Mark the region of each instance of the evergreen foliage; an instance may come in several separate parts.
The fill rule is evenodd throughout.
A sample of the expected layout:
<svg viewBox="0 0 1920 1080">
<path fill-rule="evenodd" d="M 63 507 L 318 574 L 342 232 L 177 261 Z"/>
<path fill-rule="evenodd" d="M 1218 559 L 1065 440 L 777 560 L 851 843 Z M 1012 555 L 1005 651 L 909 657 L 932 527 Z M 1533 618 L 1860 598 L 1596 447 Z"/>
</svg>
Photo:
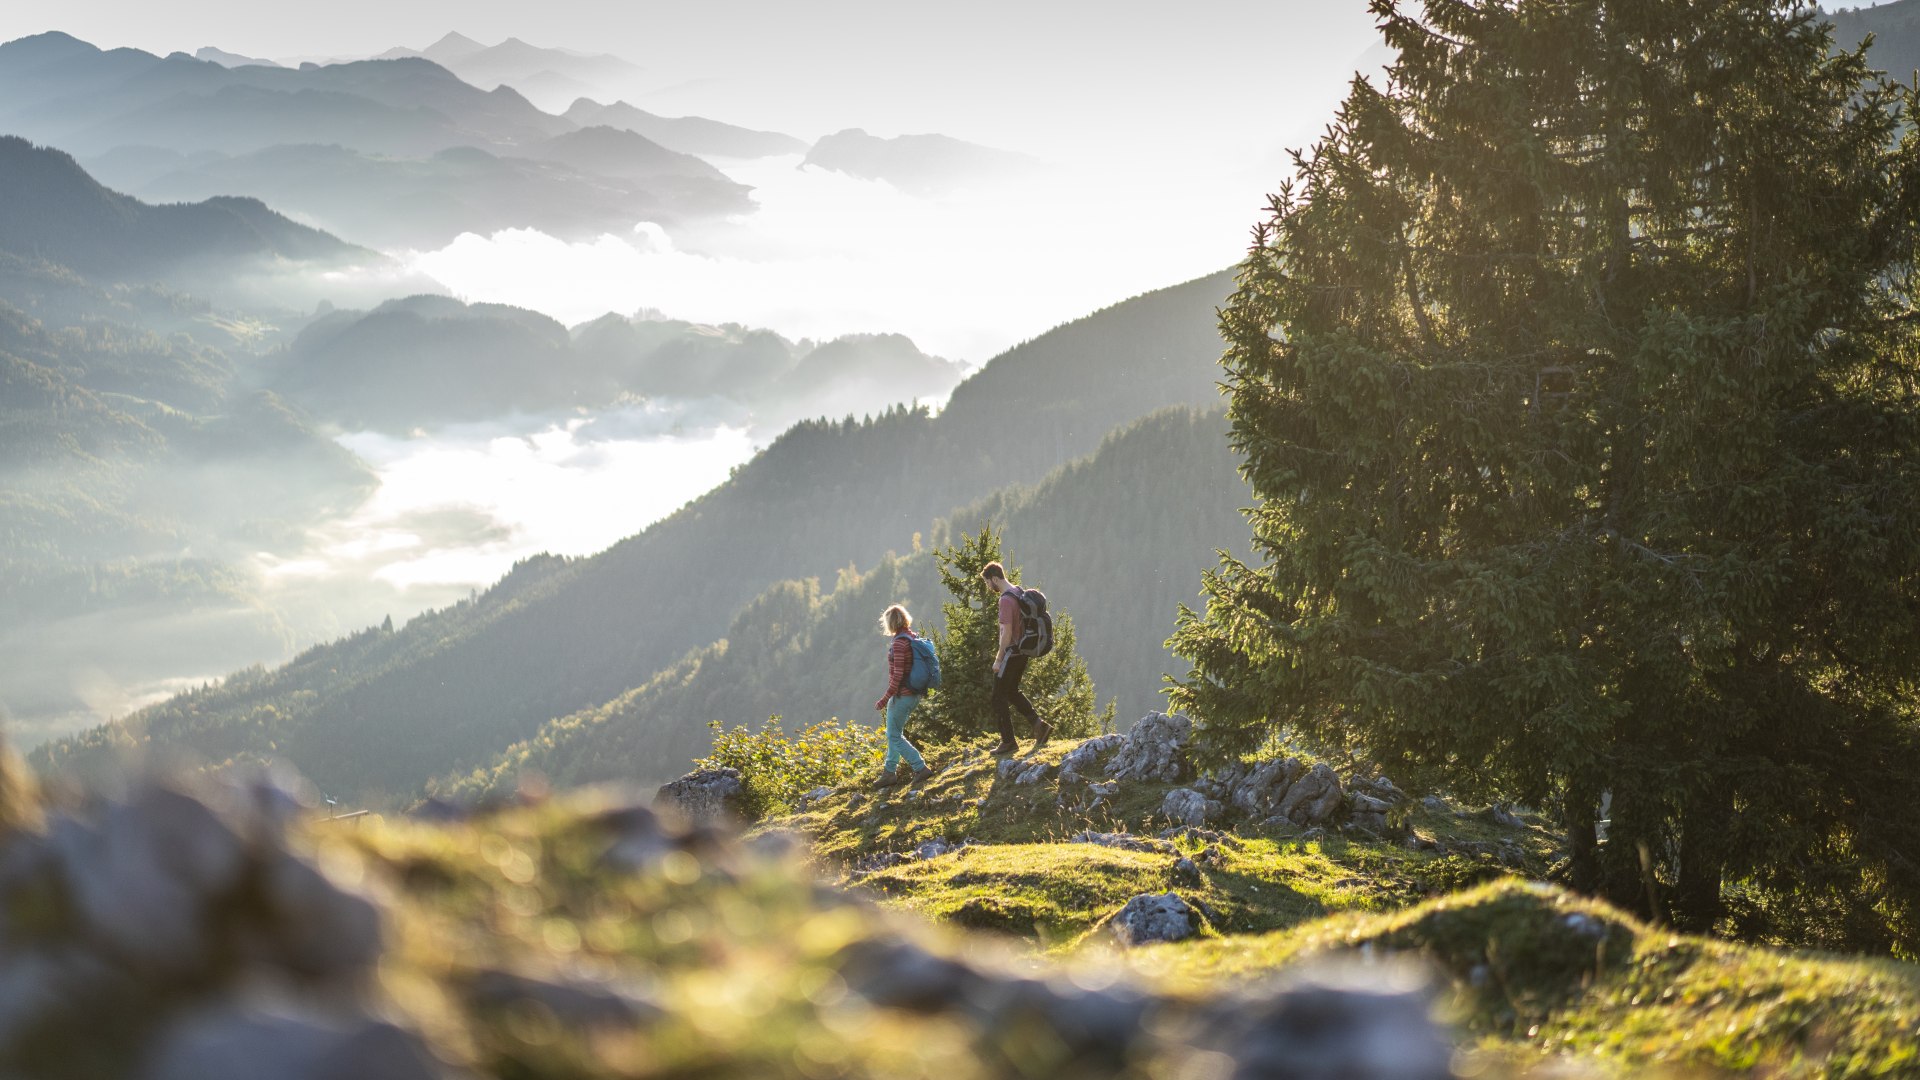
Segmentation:
<svg viewBox="0 0 1920 1080">
<path fill-rule="evenodd" d="M 1333 126 L 1271 203 L 1223 318 L 1235 443 L 1261 505 L 1250 513 L 1260 564 L 1228 559 L 1207 579 L 1208 613 L 1185 615 L 1173 643 L 1193 668 L 1174 693 L 1225 746 L 1246 746 L 1279 728 L 1361 748 L 1399 776 L 1419 771 L 1466 794 L 1562 807 L 1577 885 L 1685 924 L 1850 948 L 1920 950 L 1920 815 L 1909 795 L 1920 778 L 1920 717 L 1912 697 L 1920 647 L 1920 418 L 1912 399 L 1920 358 L 1912 296 L 1916 154 L 1908 92 L 1870 77 L 1859 53 L 1837 53 L 1811 8 L 1781 1 L 1433 0 L 1417 15 L 1380 0 L 1373 7 L 1397 60 L 1383 90 L 1357 79 Z M 1612 818 L 1602 847 L 1595 822 L 1607 794 Z"/>
<path fill-rule="evenodd" d="M 951 598 L 942 604 L 944 628 L 935 640 L 943 673 L 943 688 L 930 695 L 914 714 L 914 727 L 936 742 L 971 738 L 995 729 L 990 707 L 998 642 L 998 598 L 980 576 L 990 562 L 1003 562 L 1010 583 L 1020 584 L 1020 569 L 1003 556 L 1000 531 L 988 524 L 979 531 L 933 553 L 941 583 Z M 1032 660 L 1020 687 L 1040 715 L 1060 736 L 1082 736 L 1113 728 L 1114 706 L 1097 715 L 1094 687 L 1083 660 L 1075 653 L 1072 616 L 1054 611 L 1054 647 L 1046 655 Z M 1025 724 L 1016 716 L 1016 732 Z"/>
</svg>

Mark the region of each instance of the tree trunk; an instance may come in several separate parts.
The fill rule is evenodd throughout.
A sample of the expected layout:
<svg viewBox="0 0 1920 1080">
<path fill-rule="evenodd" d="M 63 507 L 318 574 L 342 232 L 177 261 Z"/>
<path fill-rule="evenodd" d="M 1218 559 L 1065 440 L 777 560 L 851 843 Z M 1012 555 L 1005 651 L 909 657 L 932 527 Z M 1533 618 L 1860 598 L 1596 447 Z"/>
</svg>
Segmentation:
<svg viewBox="0 0 1920 1080">
<path fill-rule="evenodd" d="M 1591 895 L 1598 891 L 1601 879 L 1596 829 L 1597 823 L 1597 798 L 1588 784 L 1577 781 L 1569 784 L 1563 811 L 1570 857 L 1569 883 L 1575 891 Z"/>
<path fill-rule="evenodd" d="M 1689 793 L 1681 812 L 1681 845 L 1674 899 L 1675 922 L 1680 928 L 1699 933 L 1709 933 L 1723 911 L 1721 890 L 1726 858 L 1726 833 L 1732 817 L 1732 790 L 1723 784 L 1711 784 Z"/>
<path fill-rule="evenodd" d="M 1608 840 L 1599 860 L 1601 870 L 1600 895 L 1616 906 L 1656 924 L 1665 921 L 1665 902 L 1657 872 L 1664 844 L 1661 834 L 1660 800 L 1656 796 L 1617 784 L 1613 789 Z"/>
</svg>

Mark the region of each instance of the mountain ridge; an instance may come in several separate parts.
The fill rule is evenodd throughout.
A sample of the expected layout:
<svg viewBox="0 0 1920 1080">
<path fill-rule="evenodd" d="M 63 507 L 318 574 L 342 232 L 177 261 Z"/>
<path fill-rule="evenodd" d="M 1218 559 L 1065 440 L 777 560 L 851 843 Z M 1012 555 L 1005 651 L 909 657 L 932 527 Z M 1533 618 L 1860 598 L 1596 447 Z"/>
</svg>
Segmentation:
<svg viewBox="0 0 1920 1080">
<path fill-rule="evenodd" d="M 14 136 L 0 136 L 0 183 L 10 194 L 0 202 L 0 249 L 56 262 L 86 272 L 110 277 L 153 272 L 195 260 L 275 257 L 303 261 L 334 261 L 377 257 L 329 234 L 294 223 L 257 200 L 228 196 L 190 204 L 150 205 L 100 186 L 69 154 Z"/>
</svg>

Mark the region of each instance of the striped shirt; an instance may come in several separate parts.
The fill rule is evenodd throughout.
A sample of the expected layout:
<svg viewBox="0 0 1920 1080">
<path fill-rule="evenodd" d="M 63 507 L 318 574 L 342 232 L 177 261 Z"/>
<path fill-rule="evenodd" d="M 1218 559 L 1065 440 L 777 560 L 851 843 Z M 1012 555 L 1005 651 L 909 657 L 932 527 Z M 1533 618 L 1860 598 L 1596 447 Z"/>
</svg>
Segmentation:
<svg viewBox="0 0 1920 1080">
<path fill-rule="evenodd" d="M 909 680 L 912 664 L 912 649 L 906 633 L 893 638 L 889 650 L 889 681 L 887 691 L 877 704 L 876 708 L 884 708 L 889 701 L 895 697 L 917 693 L 909 688 Z"/>
</svg>

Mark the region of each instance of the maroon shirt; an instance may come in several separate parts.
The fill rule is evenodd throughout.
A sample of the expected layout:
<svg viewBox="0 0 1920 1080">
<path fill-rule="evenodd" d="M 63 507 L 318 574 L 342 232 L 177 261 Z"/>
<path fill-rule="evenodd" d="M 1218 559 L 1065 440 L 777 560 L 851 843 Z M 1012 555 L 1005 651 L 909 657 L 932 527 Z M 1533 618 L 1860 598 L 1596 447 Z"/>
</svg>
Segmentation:
<svg viewBox="0 0 1920 1080">
<path fill-rule="evenodd" d="M 1015 595 L 1015 587 L 1010 585 L 999 597 L 999 623 L 1006 632 L 1006 637 L 1009 642 L 1009 651 L 1020 641 L 1022 622 L 1019 605 Z"/>
</svg>

